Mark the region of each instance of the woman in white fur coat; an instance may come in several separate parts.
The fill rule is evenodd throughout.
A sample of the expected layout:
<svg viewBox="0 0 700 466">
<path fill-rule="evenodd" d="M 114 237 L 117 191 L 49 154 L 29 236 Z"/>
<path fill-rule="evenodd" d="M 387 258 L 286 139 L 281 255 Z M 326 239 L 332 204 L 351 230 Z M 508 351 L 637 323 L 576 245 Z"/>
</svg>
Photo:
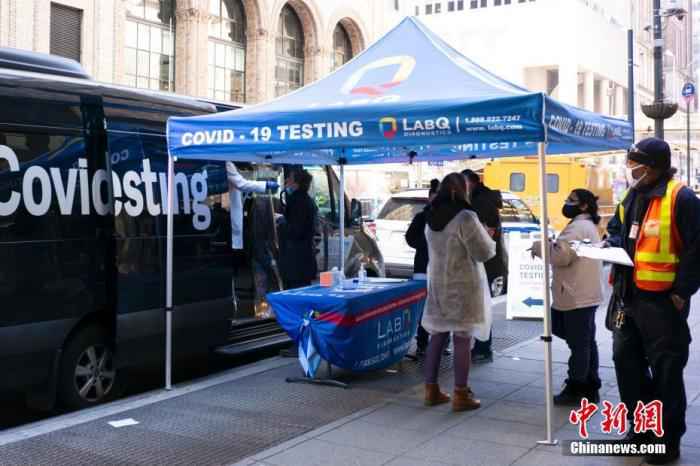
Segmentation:
<svg viewBox="0 0 700 466">
<path fill-rule="evenodd" d="M 451 332 L 454 339 L 454 354 L 455 388 L 452 400 L 453 411 L 476 409 L 481 405 L 467 386 L 470 358 L 472 331 L 485 320 L 484 294 L 488 292 L 484 287 L 484 263 L 495 255 L 496 245 L 467 201 L 465 180 L 459 173 L 452 173 L 442 181 L 438 194 L 426 211 L 426 235 L 430 260 L 428 266 L 428 296 L 421 323 L 431 336 L 426 359 L 425 404 L 430 406 L 448 402 L 451 398 L 440 391 L 437 380 L 442 352 Z"/>
</svg>

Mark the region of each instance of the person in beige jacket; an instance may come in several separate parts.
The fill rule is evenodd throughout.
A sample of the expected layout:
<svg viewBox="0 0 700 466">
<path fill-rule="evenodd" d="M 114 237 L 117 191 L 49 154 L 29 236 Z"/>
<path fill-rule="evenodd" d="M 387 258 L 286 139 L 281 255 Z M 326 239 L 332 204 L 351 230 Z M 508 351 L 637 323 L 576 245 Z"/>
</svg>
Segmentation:
<svg viewBox="0 0 700 466">
<path fill-rule="evenodd" d="M 442 353 L 451 332 L 454 340 L 454 395 L 452 399 L 452 407 L 454 411 L 477 409 L 480 405 L 467 385 L 469 371 L 472 335 L 477 326 L 484 323 L 486 314 L 484 295 L 489 292 L 483 263 L 496 255 L 496 245 L 467 201 L 465 180 L 461 174 L 454 173 L 447 176 L 440 185 L 438 193 L 427 209 L 425 234 L 428 247 L 428 295 L 422 319 L 422 325 L 431 335 L 425 362 L 425 404 L 429 406 L 449 402 L 449 396 L 441 392 L 438 383 L 438 375 Z"/>
<path fill-rule="evenodd" d="M 590 259 L 578 257 L 572 245 L 578 242 L 587 242 L 596 243 L 600 241 L 597 225 L 600 221 L 596 195 L 584 189 L 576 189 L 569 194 L 562 211 L 564 215 L 571 220 L 555 242 L 549 243 L 553 273 L 552 292 L 552 333 L 565 340 L 570 349 L 571 353 L 568 363 L 568 376 L 563 391 L 554 397 L 554 404 L 579 406 L 582 396 L 593 402 L 598 402 L 601 383 L 598 373 L 599 363 L 596 336 L 595 315 L 596 309 L 603 301 L 603 292 L 601 282 L 601 263 Z M 541 244 L 538 240 L 533 246 L 532 254 L 541 258 Z"/>
</svg>

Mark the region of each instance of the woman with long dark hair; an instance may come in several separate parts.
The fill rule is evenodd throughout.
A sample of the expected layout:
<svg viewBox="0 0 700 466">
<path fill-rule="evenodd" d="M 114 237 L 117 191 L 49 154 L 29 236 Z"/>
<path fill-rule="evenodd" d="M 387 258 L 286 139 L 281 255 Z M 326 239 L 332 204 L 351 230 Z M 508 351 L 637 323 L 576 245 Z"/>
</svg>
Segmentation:
<svg viewBox="0 0 700 466">
<path fill-rule="evenodd" d="M 563 391 L 554 397 L 555 404 L 579 406 L 581 398 L 585 397 L 592 402 L 598 402 L 601 383 L 598 372 L 599 367 L 598 350 L 596 340 L 595 311 L 603 300 L 603 292 L 600 278 L 602 271 L 600 262 L 578 256 L 571 244 L 578 242 L 600 242 L 598 227 L 599 219 L 597 197 L 586 189 L 575 189 L 569 195 L 562 209 L 563 215 L 571 220 L 556 241 L 549 243 L 553 273 L 552 292 L 552 331 L 554 335 L 565 340 L 570 349 L 571 353 L 568 363 L 568 376 Z M 533 246 L 533 255 L 541 256 L 541 242 L 536 242 Z"/>
<path fill-rule="evenodd" d="M 425 238 L 426 212 L 430 204 L 437 194 L 439 186 L 439 180 L 433 179 L 430 183 L 430 187 L 428 195 L 428 204 L 425 208 L 415 215 L 405 235 L 405 238 L 408 245 L 416 250 L 414 258 L 414 279 L 426 279 L 427 267 L 429 261 L 428 248 L 427 242 Z M 417 347 L 416 352 L 416 356 L 423 356 L 427 348 L 429 337 L 428 332 L 419 324 L 416 339 Z"/>
<path fill-rule="evenodd" d="M 480 404 L 468 386 L 472 331 L 480 324 L 484 324 L 486 309 L 482 297 L 489 291 L 483 287 L 486 282 L 483 263 L 495 255 L 496 246 L 467 201 L 466 182 L 460 173 L 452 173 L 443 180 L 436 196 L 426 211 L 426 236 L 429 257 L 428 268 L 428 296 L 421 324 L 431 335 L 425 363 L 425 405 L 430 406 L 448 402 L 451 397 L 441 392 L 437 380 L 442 352 L 451 332 L 454 340 L 454 374 L 455 386 L 452 404 L 453 411 L 461 411 L 479 408 Z"/>
</svg>

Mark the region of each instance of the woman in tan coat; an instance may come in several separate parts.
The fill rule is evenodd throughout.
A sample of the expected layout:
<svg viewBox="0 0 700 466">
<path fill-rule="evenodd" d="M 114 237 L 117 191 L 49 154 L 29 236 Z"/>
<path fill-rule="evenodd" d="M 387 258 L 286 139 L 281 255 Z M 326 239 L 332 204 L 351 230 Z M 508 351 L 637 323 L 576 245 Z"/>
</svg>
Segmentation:
<svg viewBox="0 0 700 466">
<path fill-rule="evenodd" d="M 556 404 L 578 406 L 582 397 L 587 397 L 590 402 L 598 402 L 601 383 L 598 372 L 599 367 L 598 350 L 596 340 L 595 311 L 603 300 L 603 292 L 601 282 L 601 262 L 579 257 L 570 243 L 589 241 L 595 243 L 600 241 L 597 225 L 599 221 L 597 199 L 593 193 L 584 189 L 576 189 L 570 193 L 563 208 L 563 215 L 571 220 L 554 243 L 550 243 L 551 259 L 553 272 L 552 293 L 552 328 L 553 334 L 565 340 L 570 349 L 571 353 L 568 363 L 568 377 L 563 391 L 553 399 Z M 533 255 L 541 256 L 541 246 L 539 241 L 533 245 Z"/>
<path fill-rule="evenodd" d="M 479 408 L 480 404 L 467 385 L 471 346 L 471 333 L 475 326 L 484 323 L 484 294 L 489 292 L 484 286 L 485 271 L 483 263 L 495 255 L 496 245 L 480 222 L 477 215 L 467 202 L 465 179 L 459 173 L 452 173 L 443 180 L 437 195 L 426 211 L 426 236 L 430 260 L 428 264 L 428 296 L 421 324 L 431 335 L 426 358 L 425 404 L 429 406 L 448 402 L 451 398 L 440 391 L 437 379 L 443 349 L 451 332 L 454 338 L 454 354 L 455 388 L 453 400 L 453 411 L 460 411 Z"/>
</svg>

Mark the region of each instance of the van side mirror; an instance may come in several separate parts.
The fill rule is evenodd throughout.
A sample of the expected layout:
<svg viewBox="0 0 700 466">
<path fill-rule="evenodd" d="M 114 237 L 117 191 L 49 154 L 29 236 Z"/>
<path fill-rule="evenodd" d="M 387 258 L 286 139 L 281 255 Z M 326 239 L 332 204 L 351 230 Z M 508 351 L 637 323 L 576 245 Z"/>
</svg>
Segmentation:
<svg viewBox="0 0 700 466">
<path fill-rule="evenodd" d="M 362 206 L 360 202 L 356 199 L 352 199 L 350 209 L 350 219 L 353 224 L 360 224 L 362 219 Z"/>
</svg>

